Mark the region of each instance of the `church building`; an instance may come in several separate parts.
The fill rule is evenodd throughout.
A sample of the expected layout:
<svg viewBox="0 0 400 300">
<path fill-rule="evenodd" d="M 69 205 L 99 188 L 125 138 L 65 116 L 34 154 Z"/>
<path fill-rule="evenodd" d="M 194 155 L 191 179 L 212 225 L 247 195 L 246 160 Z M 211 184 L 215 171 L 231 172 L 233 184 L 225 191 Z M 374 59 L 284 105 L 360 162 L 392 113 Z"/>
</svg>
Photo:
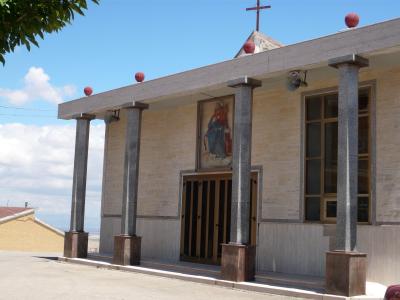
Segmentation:
<svg viewBox="0 0 400 300">
<path fill-rule="evenodd" d="M 285 46 L 255 30 L 234 59 L 165 77 L 128 86 L 68 102 L 59 105 L 59 119 L 76 120 L 76 134 L 70 231 L 65 234 L 64 256 L 69 257 L 86 257 L 88 236 L 84 227 L 86 177 L 90 120 L 102 119 L 106 122 L 101 215 L 100 253 L 113 258 L 113 264 L 136 265 L 145 259 L 173 262 L 185 261 L 221 266 L 221 278 L 234 282 L 251 281 L 258 273 L 267 272 L 324 277 L 326 293 L 349 296 L 365 294 L 366 281 L 388 285 L 400 282 L 400 18 L 385 22 L 346 30 L 316 39 Z"/>
</svg>

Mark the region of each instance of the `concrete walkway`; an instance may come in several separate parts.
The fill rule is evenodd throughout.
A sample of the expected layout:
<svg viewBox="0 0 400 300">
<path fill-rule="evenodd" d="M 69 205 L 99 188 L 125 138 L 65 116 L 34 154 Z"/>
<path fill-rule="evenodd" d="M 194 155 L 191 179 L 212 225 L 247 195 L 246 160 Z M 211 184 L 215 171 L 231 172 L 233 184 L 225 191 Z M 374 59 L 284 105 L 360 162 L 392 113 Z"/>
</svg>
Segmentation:
<svg viewBox="0 0 400 300">
<path fill-rule="evenodd" d="M 215 300 L 231 300 L 252 299 L 256 300 L 267 299 L 295 299 L 290 297 L 261 294 L 253 292 L 240 291 L 216 286 L 212 286 L 154 276 L 102 269 L 78 265 L 62 263 L 42 257 L 56 257 L 58 254 L 41 254 L 6 252 L 0 251 L 0 299 L 29 299 L 33 300 L 38 299 L 107 299 L 147 299 L 168 300 L 185 299 L 196 300 L 200 299 Z"/>
</svg>

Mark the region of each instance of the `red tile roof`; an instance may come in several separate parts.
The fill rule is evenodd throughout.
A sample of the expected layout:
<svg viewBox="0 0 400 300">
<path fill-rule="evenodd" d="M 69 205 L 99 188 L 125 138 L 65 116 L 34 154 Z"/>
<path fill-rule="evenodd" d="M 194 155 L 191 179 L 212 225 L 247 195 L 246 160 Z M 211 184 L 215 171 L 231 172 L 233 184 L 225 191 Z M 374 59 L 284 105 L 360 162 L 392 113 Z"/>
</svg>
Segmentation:
<svg viewBox="0 0 400 300">
<path fill-rule="evenodd" d="M 32 208 L 14 207 L 0 207 L 0 219 L 14 215 L 18 213 L 24 212 L 25 211 L 32 210 Z"/>
</svg>

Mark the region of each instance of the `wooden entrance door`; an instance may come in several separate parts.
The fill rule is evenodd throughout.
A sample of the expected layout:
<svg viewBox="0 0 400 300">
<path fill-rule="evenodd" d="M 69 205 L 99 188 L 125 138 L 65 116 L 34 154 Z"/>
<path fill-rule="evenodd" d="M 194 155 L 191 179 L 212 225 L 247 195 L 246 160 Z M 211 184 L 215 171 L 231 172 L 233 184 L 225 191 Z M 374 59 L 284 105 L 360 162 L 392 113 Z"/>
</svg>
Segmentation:
<svg viewBox="0 0 400 300">
<path fill-rule="evenodd" d="M 232 173 L 218 174 L 196 175 L 184 176 L 183 180 L 181 220 L 181 243 L 180 254 L 181 260 L 203 263 L 214 264 L 219 264 L 220 262 L 223 243 L 229 243 L 230 239 L 230 228 L 232 189 Z M 257 214 L 257 174 L 253 172 L 251 182 L 251 203 L 250 226 L 250 244 L 255 246 L 256 242 Z"/>
</svg>

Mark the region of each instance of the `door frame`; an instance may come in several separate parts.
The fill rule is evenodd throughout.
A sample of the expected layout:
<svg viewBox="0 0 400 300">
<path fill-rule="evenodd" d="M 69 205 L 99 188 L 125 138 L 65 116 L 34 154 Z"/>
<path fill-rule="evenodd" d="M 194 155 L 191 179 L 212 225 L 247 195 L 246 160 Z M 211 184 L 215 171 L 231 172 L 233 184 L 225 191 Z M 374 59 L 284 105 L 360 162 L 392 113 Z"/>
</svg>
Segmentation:
<svg viewBox="0 0 400 300">
<path fill-rule="evenodd" d="M 182 219 L 183 201 L 184 191 L 183 189 L 184 177 L 196 176 L 198 175 L 202 176 L 225 175 L 232 173 L 231 171 L 221 170 L 203 172 L 199 172 L 192 170 L 188 170 L 184 171 L 181 171 L 179 177 L 179 195 L 178 210 L 179 230 L 177 240 L 178 238 L 178 248 L 177 246 L 178 254 L 178 261 L 182 261 L 181 257 L 182 239 Z M 258 249 L 259 241 L 259 231 L 261 219 L 262 202 L 263 180 L 263 170 L 262 166 L 255 165 L 251 169 L 251 173 L 255 173 L 256 178 L 257 182 L 256 213 L 256 241 L 255 245 Z M 196 263 L 207 264 L 207 262 L 201 262 L 194 259 L 193 262 Z M 258 258 L 258 253 L 256 256 L 256 265 Z M 183 261 L 191 261 L 186 259 Z"/>
</svg>

